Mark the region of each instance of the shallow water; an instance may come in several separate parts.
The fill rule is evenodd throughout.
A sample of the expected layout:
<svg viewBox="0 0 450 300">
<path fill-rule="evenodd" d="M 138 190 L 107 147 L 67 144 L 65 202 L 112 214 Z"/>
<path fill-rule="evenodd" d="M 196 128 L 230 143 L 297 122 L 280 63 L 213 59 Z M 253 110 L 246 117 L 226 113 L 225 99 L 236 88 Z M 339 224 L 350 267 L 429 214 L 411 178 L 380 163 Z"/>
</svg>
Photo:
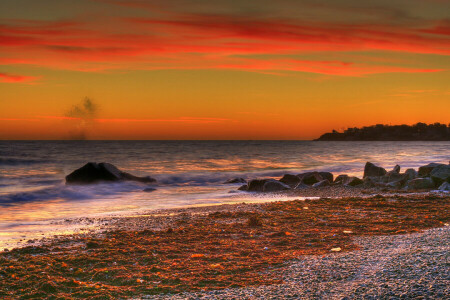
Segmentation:
<svg viewBox="0 0 450 300">
<path fill-rule="evenodd" d="M 224 180 L 236 177 L 252 178 L 261 177 L 279 177 L 286 173 L 294 174 L 312 170 L 327 170 L 337 175 L 342 173 L 361 176 L 365 162 L 370 161 L 388 169 L 399 163 L 404 168 L 415 168 L 430 162 L 448 163 L 450 156 L 450 142 L 322 142 L 300 141 L 0 141 L 0 247 L 11 244 L 12 240 L 26 239 L 50 233 L 71 232 L 79 227 L 69 228 L 56 221 L 67 218 L 112 214 L 130 213 L 142 210 L 196 205 L 215 204 L 240 201 L 258 201 L 271 200 L 235 191 L 239 185 L 223 185 Z M 149 175 L 156 178 L 159 182 L 150 185 L 132 182 L 101 184 L 86 186 L 65 186 L 64 176 L 89 161 L 112 163 L 124 171 L 140 176 Z M 153 192 L 143 192 L 149 186 L 158 189 Z"/>
</svg>

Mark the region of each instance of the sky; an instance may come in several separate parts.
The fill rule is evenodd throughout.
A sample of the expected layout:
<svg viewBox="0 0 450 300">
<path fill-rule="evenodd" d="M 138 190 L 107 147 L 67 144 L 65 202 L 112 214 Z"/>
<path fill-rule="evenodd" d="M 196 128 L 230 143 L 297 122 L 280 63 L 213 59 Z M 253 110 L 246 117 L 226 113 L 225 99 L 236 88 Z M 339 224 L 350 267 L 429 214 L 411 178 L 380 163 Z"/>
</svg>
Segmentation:
<svg viewBox="0 0 450 300">
<path fill-rule="evenodd" d="M 450 123 L 450 0 L 334 0 L 195 0 L 1 0 L 0 5 L 0 139 L 293 139 L 313 139 L 328 131 L 378 124 Z"/>
</svg>

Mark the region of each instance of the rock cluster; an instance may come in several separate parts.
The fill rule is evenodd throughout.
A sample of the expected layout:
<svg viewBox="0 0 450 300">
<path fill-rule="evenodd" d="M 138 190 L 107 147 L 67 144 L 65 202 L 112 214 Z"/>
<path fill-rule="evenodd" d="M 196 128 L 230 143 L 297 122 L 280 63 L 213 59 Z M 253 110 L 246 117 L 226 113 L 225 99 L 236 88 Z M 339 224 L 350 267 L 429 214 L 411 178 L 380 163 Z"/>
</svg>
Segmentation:
<svg viewBox="0 0 450 300">
<path fill-rule="evenodd" d="M 383 168 L 372 163 L 367 162 L 364 168 L 364 174 L 362 179 L 354 176 L 349 176 L 345 174 L 338 175 L 335 179 L 332 173 L 328 172 L 308 172 L 295 175 L 291 174 L 286 174 L 278 180 L 272 179 L 254 179 L 241 186 L 238 190 L 253 192 L 273 192 L 287 190 L 295 190 L 309 188 L 317 188 L 329 186 L 342 185 L 353 187 L 372 188 L 384 188 L 397 190 L 401 189 L 410 191 L 417 190 L 424 190 L 437 189 L 443 191 L 450 191 L 450 165 L 445 164 L 433 163 L 420 167 L 417 171 L 413 169 L 408 169 L 401 173 L 401 167 L 397 164 L 390 172 Z"/>
</svg>

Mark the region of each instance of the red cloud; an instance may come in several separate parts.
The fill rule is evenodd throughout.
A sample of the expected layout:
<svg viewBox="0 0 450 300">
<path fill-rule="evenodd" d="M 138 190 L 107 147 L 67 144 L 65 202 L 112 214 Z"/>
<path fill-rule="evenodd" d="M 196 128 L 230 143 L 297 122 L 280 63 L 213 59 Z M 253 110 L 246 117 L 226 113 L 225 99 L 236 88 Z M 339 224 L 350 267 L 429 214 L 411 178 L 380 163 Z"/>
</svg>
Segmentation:
<svg viewBox="0 0 450 300">
<path fill-rule="evenodd" d="M 0 82 L 11 83 L 31 83 L 31 82 L 36 80 L 37 78 L 38 77 L 30 76 L 16 75 L 4 73 L 0 73 Z"/>
<path fill-rule="evenodd" d="M 165 19 L 145 18 L 116 19 L 114 25 L 107 26 L 100 20 L 80 22 L 72 21 L 10 21 L 8 25 L 0 25 L 0 45 L 5 58 L 4 63 L 18 61 L 41 66 L 84 71 L 96 71 L 110 69 L 232 69 L 255 71 L 299 71 L 333 75 L 354 76 L 377 73 L 394 72 L 433 72 L 442 70 L 433 68 L 421 68 L 376 64 L 352 63 L 351 58 L 344 62 L 332 62 L 278 59 L 279 56 L 320 52 L 353 51 L 370 51 L 377 50 L 416 53 L 450 54 L 450 41 L 447 36 L 448 30 L 448 21 L 437 22 L 431 26 L 419 28 L 412 28 L 405 26 L 391 26 L 380 24 L 354 24 L 323 22 L 306 22 L 297 20 L 261 19 L 252 19 L 227 15 L 212 15 L 191 14 L 187 15 L 169 15 Z M 264 59 L 248 58 L 258 54 L 266 54 Z M 111 1 L 118 4 L 123 1 Z"/>
</svg>

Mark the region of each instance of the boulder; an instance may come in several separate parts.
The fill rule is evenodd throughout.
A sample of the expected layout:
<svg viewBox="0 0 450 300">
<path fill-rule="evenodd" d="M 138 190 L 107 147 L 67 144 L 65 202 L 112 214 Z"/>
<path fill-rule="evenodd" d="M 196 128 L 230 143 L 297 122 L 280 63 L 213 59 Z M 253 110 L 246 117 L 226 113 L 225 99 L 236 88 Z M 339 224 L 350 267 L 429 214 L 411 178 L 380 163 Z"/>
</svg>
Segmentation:
<svg viewBox="0 0 450 300">
<path fill-rule="evenodd" d="M 388 177 L 387 178 L 387 183 L 398 182 L 402 183 L 402 184 L 406 183 L 406 182 L 408 179 L 409 178 L 407 174 L 395 173 L 390 173 L 384 176 Z"/>
<path fill-rule="evenodd" d="M 400 171 L 401 167 L 399 165 L 395 165 L 397 166 L 394 166 L 393 170 L 389 172 L 396 173 L 398 173 L 396 174 L 400 173 Z"/>
<path fill-rule="evenodd" d="M 319 174 L 322 178 L 328 180 L 331 184 L 333 181 L 334 177 L 332 173 L 328 172 L 319 172 Z"/>
<path fill-rule="evenodd" d="M 409 181 L 406 188 L 409 190 L 410 190 L 431 189 L 435 187 L 433 180 L 431 178 L 425 177 L 427 178 L 417 178 Z"/>
<path fill-rule="evenodd" d="M 441 166 L 445 164 L 433 163 L 429 163 L 429 164 L 419 167 L 418 171 L 418 175 L 421 177 L 424 177 L 429 176 L 433 169 L 439 166 Z"/>
<path fill-rule="evenodd" d="M 356 177 L 355 177 L 351 176 L 353 177 L 349 177 L 342 183 L 345 185 L 351 186 L 355 186 L 365 183 L 360 178 Z"/>
<path fill-rule="evenodd" d="M 290 186 L 286 184 L 276 180 L 269 180 L 265 182 L 263 188 L 263 192 L 274 192 L 279 191 L 286 190 L 290 189 Z"/>
<path fill-rule="evenodd" d="M 316 188 L 330 186 L 330 181 L 328 179 L 324 179 L 326 180 L 323 180 L 312 185 L 312 187 Z"/>
<path fill-rule="evenodd" d="M 350 177 L 348 175 L 344 174 L 340 175 L 338 175 L 334 181 L 335 184 L 343 184 L 345 180 L 346 180 Z"/>
<path fill-rule="evenodd" d="M 301 178 L 301 182 L 308 185 L 311 185 L 323 180 L 322 176 L 320 176 L 319 172 L 308 172 L 306 173 L 301 174 L 297 175 Z"/>
<path fill-rule="evenodd" d="M 403 183 L 400 181 L 393 181 L 388 183 L 384 186 L 396 189 L 399 189 L 403 187 Z"/>
<path fill-rule="evenodd" d="M 155 182 L 156 180 L 150 177 L 138 177 L 125 172 L 120 171 L 118 168 L 111 164 L 107 163 L 100 163 L 90 162 L 66 176 L 66 184 L 90 184 L 105 181 L 109 182 L 130 180 L 148 183 L 151 182 Z"/>
<path fill-rule="evenodd" d="M 230 179 L 224 182 L 224 184 L 228 184 L 241 183 L 247 183 L 247 181 L 243 178 L 233 178 L 231 179 Z"/>
<path fill-rule="evenodd" d="M 367 162 L 364 169 L 364 173 L 363 178 L 370 176 L 384 176 L 387 172 L 384 168 L 374 165 L 373 163 Z"/>
<path fill-rule="evenodd" d="M 405 171 L 405 175 L 407 175 L 409 181 L 410 180 L 417 178 L 418 174 L 419 173 L 415 170 L 411 168 L 410 168 Z"/>
<path fill-rule="evenodd" d="M 252 179 L 248 184 L 248 191 L 257 192 L 261 192 L 263 191 L 263 187 L 267 179 Z"/>
<path fill-rule="evenodd" d="M 279 180 L 279 181 L 284 183 L 292 187 L 293 187 L 297 186 L 300 182 L 301 181 L 300 177 L 296 175 L 286 174 Z"/>
<path fill-rule="evenodd" d="M 437 186 L 441 185 L 444 182 L 450 182 L 450 165 L 444 165 L 444 164 L 436 167 L 431 171 L 430 176 Z"/>
<path fill-rule="evenodd" d="M 300 190 L 309 188 L 312 187 L 308 185 L 301 182 L 293 189 L 298 190 Z"/>
<path fill-rule="evenodd" d="M 243 191 L 248 191 L 248 185 L 246 184 L 244 185 L 243 185 L 238 188 L 238 190 Z"/>
<path fill-rule="evenodd" d="M 449 182 L 445 182 L 441 184 L 438 189 L 441 191 L 450 191 L 450 184 Z"/>
</svg>

